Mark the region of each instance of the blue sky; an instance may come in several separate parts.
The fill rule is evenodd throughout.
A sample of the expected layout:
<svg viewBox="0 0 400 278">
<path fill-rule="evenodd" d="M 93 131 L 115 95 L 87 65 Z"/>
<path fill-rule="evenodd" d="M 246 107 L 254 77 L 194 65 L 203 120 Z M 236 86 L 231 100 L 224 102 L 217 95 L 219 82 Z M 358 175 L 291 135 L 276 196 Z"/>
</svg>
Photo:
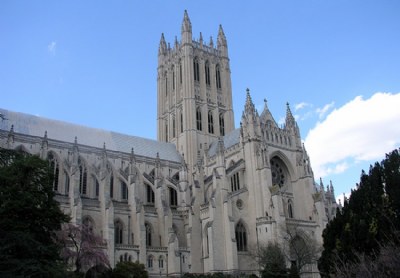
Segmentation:
<svg viewBox="0 0 400 278">
<path fill-rule="evenodd" d="M 158 46 L 161 34 L 172 44 L 175 36 L 180 36 L 183 11 L 187 9 L 192 23 L 194 39 L 198 39 L 200 31 L 207 43 L 211 37 L 216 38 L 219 24 L 223 26 L 228 42 L 231 65 L 235 123 L 238 128 L 244 104 L 246 88 L 250 89 L 253 101 L 261 114 L 265 98 L 277 122 L 282 122 L 288 101 L 298 122 L 317 180 L 322 176 L 325 184 L 332 180 L 338 195 L 351 189 L 359 179 L 361 169 L 368 169 L 370 163 L 384 158 L 384 154 L 400 146 L 400 0 L 359 0 L 233 1 L 17 1 L 2 0 L 0 4 L 0 107 L 11 110 L 149 138 L 156 139 L 156 75 Z"/>
</svg>

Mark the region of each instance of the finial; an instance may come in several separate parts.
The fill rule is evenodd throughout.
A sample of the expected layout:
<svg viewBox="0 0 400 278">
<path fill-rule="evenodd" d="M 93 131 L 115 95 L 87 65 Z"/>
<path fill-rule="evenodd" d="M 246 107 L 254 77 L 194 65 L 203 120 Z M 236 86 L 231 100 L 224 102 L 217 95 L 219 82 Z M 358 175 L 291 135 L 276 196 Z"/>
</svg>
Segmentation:
<svg viewBox="0 0 400 278">
<path fill-rule="evenodd" d="M 167 48 L 166 42 L 164 37 L 164 33 L 162 33 L 161 36 L 159 47 L 159 54 L 164 54 L 166 52 Z"/>
<path fill-rule="evenodd" d="M 176 35 L 175 38 L 174 43 L 175 49 L 178 49 L 179 45 L 178 40 Z"/>
<path fill-rule="evenodd" d="M 217 41 L 218 43 L 218 48 L 221 49 L 223 47 L 227 48 L 227 43 L 225 35 L 221 24 L 220 23 L 219 28 Z"/>
<path fill-rule="evenodd" d="M 44 136 L 45 141 L 47 138 L 47 131 L 46 129 Z"/>
<path fill-rule="evenodd" d="M 106 144 L 107 143 L 103 142 L 103 150 L 106 150 Z"/>
<path fill-rule="evenodd" d="M 131 151 L 130 157 L 130 161 L 132 164 L 135 160 L 134 148 L 132 146 Z"/>
<path fill-rule="evenodd" d="M 182 32 L 186 32 L 184 31 L 190 32 L 192 31 L 191 23 L 186 9 L 184 12 L 184 17 L 182 25 Z"/>
<path fill-rule="evenodd" d="M 12 124 L 10 129 L 10 133 L 14 133 L 14 125 Z"/>
<path fill-rule="evenodd" d="M 211 35 L 210 37 L 210 43 L 209 44 L 212 49 L 214 46 L 213 39 Z"/>
<path fill-rule="evenodd" d="M 77 145 L 77 136 L 75 136 L 74 140 L 74 144 Z"/>
</svg>

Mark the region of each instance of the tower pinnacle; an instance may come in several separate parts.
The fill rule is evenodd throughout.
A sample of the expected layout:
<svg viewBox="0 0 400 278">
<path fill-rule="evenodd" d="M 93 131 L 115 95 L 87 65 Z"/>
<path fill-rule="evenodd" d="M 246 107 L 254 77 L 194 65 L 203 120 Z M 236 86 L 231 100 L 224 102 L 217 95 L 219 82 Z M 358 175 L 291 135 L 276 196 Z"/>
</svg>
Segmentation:
<svg viewBox="0 0 400 278">
<path fill-rule="evenodd" d="M 162 33 L 161 36 L 159 47 L 159 55 L 163 54 L 167 51 L 167 47 L 166 42 L 164 37 L 164 33 Z"/>
<path fill-rule="evenodd" d="M 190 33 L 192 32 L 192 28 L 190 20 L 186 9 L 184 12 L 184 16 L 182 24 L 182 33 L 185 32 L 190 32 Z"/>
</svg>

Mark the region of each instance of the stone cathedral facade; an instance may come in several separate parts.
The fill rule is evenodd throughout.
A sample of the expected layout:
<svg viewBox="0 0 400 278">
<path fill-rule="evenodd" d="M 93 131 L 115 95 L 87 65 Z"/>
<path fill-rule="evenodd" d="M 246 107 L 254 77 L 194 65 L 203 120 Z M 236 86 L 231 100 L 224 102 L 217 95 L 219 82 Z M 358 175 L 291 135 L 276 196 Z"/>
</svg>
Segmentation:
<svg viewBox="0 0 400 278">
<path fill-rule="evenodd" d="M 21 150 L 49 160 L 55 175 L 54 188 L 61 207 L 72 219 L 73 224 L 87 224 L 107 241 L 105 249 L 113 267 L 118 261 L 130 260 L 144 263 L 151 276 L 177 276 L 184 272 L 199 273 L 216 272 L 258 274 L 260 269 L 254 258 L 254 251 L 271 241 L 284 245 L 289 232 L 295 230 L 299 240 L 305 243 L 311 240 L 322 244 L 321 234 L 328 220 L 334 216 L 337 206 L 332 185 L 315 184 L 309 157 L 301 141 L 299 128 L 287 104 L 284 127 L 278 127 L 266 104 L 261 114 L 256 111 L 248 89 L 239 129 L 235 127 L 227 39 L 220 25 L 215 46 L 211 37 L 207 45 L 203 40 L 201 32 L 198 40 L 193 39 L 190 18 L 185 10 L 180 41 L 176 38 L 172 48 L 161 35 L 158 56 L 158 110 L 157 115 L 158 141 L 86 127 L 11 111 L 0 109 L 5 119 L 0 122 L 0 147 Z M 303 276 L 318 277 L 316 264 L 305 266 Z M 294 256 L 287 263 L 297 262 Z"/>
</svg>

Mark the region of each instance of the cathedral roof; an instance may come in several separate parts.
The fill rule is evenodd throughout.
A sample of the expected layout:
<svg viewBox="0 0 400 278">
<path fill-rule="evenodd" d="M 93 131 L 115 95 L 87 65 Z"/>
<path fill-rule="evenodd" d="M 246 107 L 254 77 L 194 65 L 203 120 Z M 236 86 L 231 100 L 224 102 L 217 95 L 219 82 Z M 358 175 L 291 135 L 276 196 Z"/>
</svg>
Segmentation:
<svg viewBox="0 0 400 278">
<path fill-rule="evenodd" d="M 238 128 L 225 135 L 223 138 L 224 145 L 225 149 L 227 149 L 235 145 L 240 143 L 240 129 Z M 208 151 L 208 155 L 211 157 L 216 155 L 218 147 L 218 140 L 216 140 L 211 143 Z"/>
<path fill-rule="evenodd" d="M 98 129 L 45 118 L 27 114 L 0 109 L 0 113 L 4 115 L 5 120 L 0 120 L 0 129 L 8 131 L 14 126 L 14 132 L 32 136 L 43 137 L 46 131 L 49 139 L 73 143 L 76 135 L 79 144 L 97 148 L 102 148 L 105 143 L 107 150 L 117 151 L 127 153 L 131 153 L 132 147 L 136 155 L 147 157 L 156 158 L 158 152 L 161 159 L 177 162 L 181 162 L 181 156 L 177 151 L 175 145 L 171 143 L 167 143 L 135 136 L 128 135 L 115 132 Z"/>
</svg>

